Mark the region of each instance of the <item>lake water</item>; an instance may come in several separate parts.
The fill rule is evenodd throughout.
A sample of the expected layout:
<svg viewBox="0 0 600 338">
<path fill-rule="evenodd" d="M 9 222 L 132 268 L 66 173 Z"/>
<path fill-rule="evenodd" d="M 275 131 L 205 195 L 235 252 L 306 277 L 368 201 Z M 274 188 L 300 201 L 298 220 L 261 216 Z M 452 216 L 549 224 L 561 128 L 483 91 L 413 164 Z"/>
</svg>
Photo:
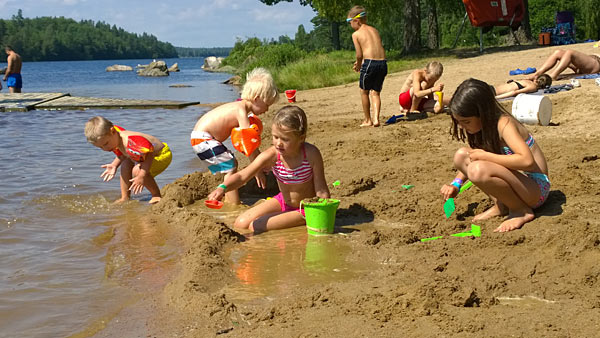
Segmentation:
<svg viewBox="0 0 600 338">
<path fill-rule="evenodd" d="M 195 122 L 204 111 L 202 107 L 189 107 L 184 109 L 53 111 L 40 111 L 0 113 L 0 262 L 0 337 L 62 337 L 82 332 L 92 333 L 102 327 L 121 308 L 135 301 L 141 293 L 159 289 L 167 279 L 177 249 L 177 238 L 161 225 L 151 226 L 142 215 L 149 197 L 147 191 L 126 206 L 114 206 L 110 203 L 119 197 L 119 178 L 102 183 L 100 165 L 110 162 L 114 156 L 87 143 L 83 133 L 83 125 L 91 116 L 102 115 L 125 128 L 152 134 L 169 144 L 175 159 L 166 171 L 157 177 L 158 185 L 162 186 L 200 167 L 189 145 L 189 134 Z M 74 96 L 197 101 L 204 103 L 234 101 L 239 95 L 232 87 L 222 84 L 230 75 L 201 71 L 202 59 L 166 59 L 168 66 L 177 61 L 182 71 L 163 78 L 141 78 L 130 72 L 105 72 L 106 67 L 113 64 L 137 65 L 146 64 L 151 60 L 125 60 L 23 63 L 23 92 L 67 92 Z M 169 84 L 190 84 L 191 88 L 169 88 Z"/>
</svg>

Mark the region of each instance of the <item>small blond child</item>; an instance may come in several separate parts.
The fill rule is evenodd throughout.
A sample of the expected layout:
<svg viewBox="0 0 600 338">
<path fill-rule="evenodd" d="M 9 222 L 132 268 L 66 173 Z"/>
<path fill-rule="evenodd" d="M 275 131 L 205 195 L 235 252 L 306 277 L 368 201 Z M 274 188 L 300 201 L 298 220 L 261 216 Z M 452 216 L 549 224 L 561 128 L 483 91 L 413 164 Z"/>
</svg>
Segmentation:
<svg viewBox="0 0 600 338">
<path fill-rule="evenodd" d="M 359 85 L 361 96 L 361 100 L 364 116 L 364 120 L 360 126 L 380 126 L 379 120 L 381 107 L 380 93 L 382 89 L 383 83 L 388 71 L 386 57 L 380 36 L 377 29 L 367 24 L 367 14 L 365 8 L 361 6 L 354 6 L 349 12 L 346 20 L 355 31 L 352 35 L 353 42 L 356 52 L 356 60 L 353 66 L 353 70 L 360 73 Z M 371 115 L 371 105 L 373 113 Z"/>
<path fill-rule="evenodd" d="M 436 61 L 431 61 L 422 69 L 417 69 L 412 71 L 405 81 L 401 89 L 401 93 L 399 96 L 399 101 L 403 114 L 414 113 L 420 113 L 426 111 L 431 111 L 438 113 L 442 111 L 444 107 L 444 101 L 442 93 L 444 87 L 444 83 L 434 84 L 441 78 L 443 71 L 443 67 L 441 63 Z"/>
<path fill-rule="evenodd" d="M 121 166 L 120 184 L 121 192 L 121 198 L 115 202 L 122 202 L 130 199 L 130 193 L 136 194 L 141 193 L 145 186 L 153 197 L 148 203 L 153 204 L 159 202 L 161 198 L 160 190 L 154 178 L 168 167 L 172 159 L 172 154 L 167 144 L 162 142 L 156 137 L 143 133 L 127 130 L 116 125 L 102 116 L 97 116 L 90 119 L 85 125 L 85 135 L 89 143 L 105 151 L 114 152 L 116 156 L 113 162 L 100 166 L 106 170 L 100 176 L 105 181 L 109 181 L 114 178 L 117 168 Z"/>
<path fill-rule="evenodd" d="M 270 73 L 265 68 L 256 68 L 247 74 L 246 80 L 241 95 L 241 100 L 224 104 L 204 114 L 197 122 L 191 134 L 191 144 L 199 159 L 206 165 L 213 175 L 219 173 L 224 173 L 226 179 L 237 171 L 237 162 L 233 153 L 222 143 L 229 138 L 234 128 L 249 128 L 251 124 L 250 119 L 251 114 L 258 115 L 265 113 L 271 105 L 278 101 L 279 95 L 275 83 Z M 238 190 L 231 190 L 226 195 L 226 199 L 230 204 L 240 204 Z M 266 183 L 263 171 L 256 174 L 256 179 L 259 187 L 264 188 Z M 250 154 L 247 154 L 252 162 L 260 153 L 258 148 Z"/>
</svg>

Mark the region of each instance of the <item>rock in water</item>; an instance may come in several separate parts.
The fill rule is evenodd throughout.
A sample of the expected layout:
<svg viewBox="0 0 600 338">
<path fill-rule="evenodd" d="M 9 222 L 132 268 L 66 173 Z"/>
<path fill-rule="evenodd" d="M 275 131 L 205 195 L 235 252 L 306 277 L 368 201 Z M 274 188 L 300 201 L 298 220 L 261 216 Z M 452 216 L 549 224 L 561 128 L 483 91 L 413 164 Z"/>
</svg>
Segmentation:
<svg viewBox="0 0 600 338">
<path fill-rule="evenodd" d="M 204 59 L 204 63 L 202 67 L 201 68 L 207 71 L 212 71 L 218 69 L 221 65 L 221 64 L 224 59 L 223 57 L 219 57 L 211 56 Z"/>
<path fill-rule="evenodd" d="M 131 66 L 114 64 L 116 65 L 114 65 L 106 67 L 106 71 L 108 72 L 119 71 L 132 71 L 133 69 Z"/>
<path fill-rule="evenodd" d="M 137 74 L 140 76 L 156 77 L 163 76 L 168 76 L 169 74 L 166 64 L 164 61 L 153 61 L 146 67 L 137 71 Z"/>
<path fill-rule="evenodd" d="M 178 63 L 174 63 L 171 67 L 168 68 L 168 71 L 171 72 L 179 72 L 180 70 L 178 66 Z"/>
</svg>

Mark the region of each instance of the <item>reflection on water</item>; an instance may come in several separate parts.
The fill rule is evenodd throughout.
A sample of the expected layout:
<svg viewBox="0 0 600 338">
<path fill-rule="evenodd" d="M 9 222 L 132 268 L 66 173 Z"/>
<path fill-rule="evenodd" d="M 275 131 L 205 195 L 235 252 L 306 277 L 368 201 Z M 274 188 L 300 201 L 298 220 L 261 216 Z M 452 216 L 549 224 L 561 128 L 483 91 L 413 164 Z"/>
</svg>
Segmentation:
<svg viewBox="0 0 600 338">
<path fill-rule="evenodd" d="M 235 246 L 229 254 L 232 269 L 240 283 L 232 286 L 228 290 L 232 300 L 243 301 L 259 301 L 284 295 L 291 290 L 309 285 L 324 284 L 330 282 L 351 279 L 368 270 L 372 263 L 363 260 L 359 262 L 348 259 L 351 248 L 348 242 L 349 237 L 339 234 L 316 237 L 307 235 L 305 227 L 300 227 L 291 229 L 269 232 L 254 236 L 249 236 L 248 240 Z"/>
<path fill-rule="evenodd" d="M 83 125 L 92 116 L 101 115 L 129 129 L 142 131 L 156 136 L 170 145 L 175 158 L 168 169 L 156 178 L 161 187 L 179 177 L 197 170 L 200 166 L 189 145 L 189 134 L 196 121 L 206 110 L 201 107 L 189 107 L 185 109 L 53 111 L 40 111 L 0 113 L 0 172 L 2 176 L 0 187 L 0 316 L 0 337 L 63 337 L 78 331 L 85 336 L 93 335 L 91 327 L 116 313 L 125 304 L 138 299 L 138 292 L 149 292 L 160 287 L 168 277 L 177 249 L 176 240 L 161 221 L 146 218 L 148 192 L 144 192 L 128 204 L 116 206 L 110 203 L 120 196 L 118 178 L 105 183 L 99 177 L 103 170 L 100 165 L 111 162 L 114 156 L 88 144 L 83 133 Z M 69 92 L 74 95 L 183 100 L 209 102 L 233 101 L 239 95 L 231 88 L 219 83 L 229 75 L 205 73 L 200 70 L 201 60 L 191 59 L 179 62 L 182 71 L 166 79 L 137 78 L 133 73 L 105 73 L 104 68 L 116 61 L 24 63 L 24 91 Z M 181 91 L 167 87 L 173 81 L 191 83 L 194 87 Z M 69 80 L 56 84 L 56 73 Z"/>
<path fill-rule="evenodd" d="M 557 302 L 541 298 L 534 296 L 530 295 L 528 296 L 518 297 L 514 297 L 502 296 L 497 298 L 500 304 L 505 305 L 509 305 L 529 308 L 531 307 L 535 307 L 551 305 Z"/>
</svg>

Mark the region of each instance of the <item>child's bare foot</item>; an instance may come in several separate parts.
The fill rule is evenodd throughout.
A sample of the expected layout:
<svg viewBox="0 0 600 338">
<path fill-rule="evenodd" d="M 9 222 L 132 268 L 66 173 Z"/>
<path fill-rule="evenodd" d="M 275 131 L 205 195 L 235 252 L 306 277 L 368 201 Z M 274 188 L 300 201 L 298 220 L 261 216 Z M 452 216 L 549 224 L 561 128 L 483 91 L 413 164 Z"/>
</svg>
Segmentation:
<svg viewBox="0 0 600 338">
<path fill-rule="evenodd" d="M 367 121 L 369 122 L 364 122 L 359 126 L 362 127 L 366 127 L 371 126 L 373 125 L 371 121 Z"/>
<path fill-rule="evenodd" d="M 379 127 L 380 125 L 380 123 L 378 119 L 374 119 L 373 124 L 374 127 Z"/>
<path fill-rule="evenodd" d="M 499 227 L 494 230 L 494 232 L 505 232 L 510 231 L 521 228 L 524 224 L 533 220 L 535 216 L 532 210 L 528 209 L 521 212 L 510 213 L 508 217 Z"/>
<path fill-rule="evenodd" d="M 149 204 L 155 204 L 159 202 L 160 202 L 161 198 L 162 197 L 152 197 L 149 202 Z"/>
<path fill-rule="evenodd" d="M 129 199 L 125 198 L 121 198 L 119 199 L 114 201 L 113 204 L 119 204 L 129 201 Z"/>
<path fill-rule="evenodd" d="M 498 204 L 495 204 L 495 205 L 491 207 L 485 211 L 479 214 L 474 216 L 473 221 L 476 221 L 485 220 L 493 217 L 506 215 L 509 212 L 503 207 L 498 206 Z"/>
</svg>

